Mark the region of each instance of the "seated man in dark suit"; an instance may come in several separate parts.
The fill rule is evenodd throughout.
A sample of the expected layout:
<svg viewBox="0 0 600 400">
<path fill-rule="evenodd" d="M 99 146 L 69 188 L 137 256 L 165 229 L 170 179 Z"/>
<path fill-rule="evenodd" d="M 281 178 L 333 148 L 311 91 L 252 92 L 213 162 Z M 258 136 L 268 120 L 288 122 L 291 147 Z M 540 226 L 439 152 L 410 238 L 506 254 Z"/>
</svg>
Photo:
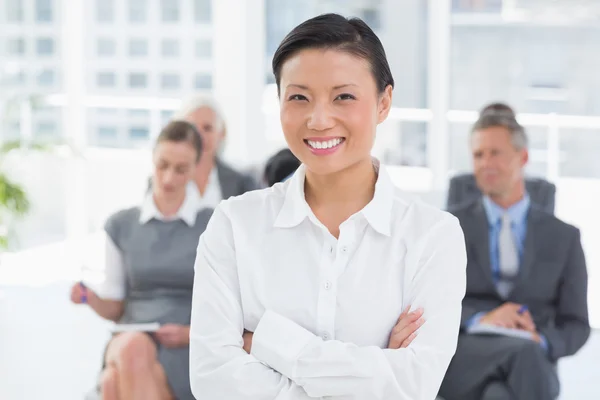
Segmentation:
<svg viewBox="0 0 600 400">
<path fill-rule="evenodd" d="M 584 344 L 590 333 L 587 302 L 587 271 L 578 229 L 561 221 L 531 204 L 523 179 L 523 169 L 528 160 L 526 133 L 513 116 L 502 112 L 482 113 L 472 130 L 471 145 L 476 181 L 484 196 L 450 211 L 459 219 L 465 235 L 468 255 L 466 294 L 463 303 L 461 330 L 456 353 L 450 365 L 440 391 L 445 400 L 498 399 L 548 400 L 558 397 L 559 383 L 556 368 L 557 359 L 576 353 Z M 491 326 L 517 330 L 530 338 L 474 333 L 476 329 Z"/>
</svg>

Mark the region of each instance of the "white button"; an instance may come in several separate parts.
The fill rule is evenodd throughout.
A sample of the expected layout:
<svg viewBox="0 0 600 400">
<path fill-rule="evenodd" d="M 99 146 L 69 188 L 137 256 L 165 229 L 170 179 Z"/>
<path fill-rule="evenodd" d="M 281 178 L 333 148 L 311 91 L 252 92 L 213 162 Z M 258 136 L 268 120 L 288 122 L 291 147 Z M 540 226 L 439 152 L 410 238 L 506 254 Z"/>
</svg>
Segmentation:
<svg viewBox="0 0 600 400">
<path fill-rule="evenodd" d="M 330 290 L 332 286 L 332 283 L 330 281 L 326 281 L 324 284 L 325 291 L 326 290 Z"/>
<path fill-rule="evenodd" d="M 343 246 L 341 250 L 342 250 L 342 253 L 347 253 L 348 249 L 348 248 L 347 246 Z"/>
<path fill-rule="evenodd" d="M 330 246 L 330 253 L 333 254 L 334 252 L 334 246 Z"/>
<path fill-rule="evenodd" d="M 323 340 L 327 340 L 330 339 L 330 336 L 328 332 L 323 332 L 321 336 Z"/>
</svg>

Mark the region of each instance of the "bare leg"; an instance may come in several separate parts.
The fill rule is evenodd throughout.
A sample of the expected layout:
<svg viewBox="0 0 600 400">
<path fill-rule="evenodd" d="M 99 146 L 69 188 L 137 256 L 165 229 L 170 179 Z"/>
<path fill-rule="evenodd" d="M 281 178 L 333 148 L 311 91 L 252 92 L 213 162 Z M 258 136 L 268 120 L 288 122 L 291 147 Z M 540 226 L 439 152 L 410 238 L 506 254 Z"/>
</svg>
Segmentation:
<svg viewBox="0 0 600 400">
<path fill-rule="evenodd" d="M 102 400 L 119 400 L 118 383 L 119 378 L 117 369 L 113 366 L 107 366 L 103 372 L 101 380 L 101 388 Z"/>
<path fill-rule="evenodd" d="M 145 333 L 129 332 L 116 336 L 110 343 L 106 353 L 106 363 L 109 368 L 115 368 L 117 377 L 118 399 L 137 400 L 165 400 L 173 398 L 163 369 L 157 359 L 155 344 Z"/>
</svg>

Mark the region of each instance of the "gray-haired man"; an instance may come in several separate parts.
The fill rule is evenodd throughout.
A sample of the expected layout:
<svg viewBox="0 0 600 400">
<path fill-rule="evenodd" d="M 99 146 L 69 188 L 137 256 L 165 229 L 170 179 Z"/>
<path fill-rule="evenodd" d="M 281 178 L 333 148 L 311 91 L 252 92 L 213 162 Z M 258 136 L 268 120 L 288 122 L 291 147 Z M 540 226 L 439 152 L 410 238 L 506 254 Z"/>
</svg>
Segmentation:
<svg viewBox="0 0 600 400">
<path fill-rule="evenodd" d="M 440 393 L 446 400 L 505 399 L 547 400 L 558 397 L 559 385 L 555 364 L 559 358 L 573 354 L 583 346 L 590 333 L 587 306 L 587 271 L 578 229 L 563 222 L 531 204 L 524 185 L 523 169 L 528 160 L 527 136 L 511 112 L 491 110 L 482 114 L 475 125 L 470 139 L 476 182 L 483 194 L 483 198 L 449 211 L 459 218 L 466 240 L 468 254 L 467 275 L 467 289 L 463 304 L 461 327 L 457 350 L 446 375 Z M 529 338 L 475 333 L 491 326 L 510 329 Z"/>
</svg>

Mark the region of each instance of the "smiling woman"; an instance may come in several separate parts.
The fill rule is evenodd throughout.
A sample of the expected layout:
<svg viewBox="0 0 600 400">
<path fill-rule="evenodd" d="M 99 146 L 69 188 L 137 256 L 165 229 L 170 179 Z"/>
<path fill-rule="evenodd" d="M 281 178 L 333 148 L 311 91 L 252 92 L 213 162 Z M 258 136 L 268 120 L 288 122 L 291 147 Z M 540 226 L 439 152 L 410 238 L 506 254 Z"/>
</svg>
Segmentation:
<svg viewBox="0 0 600 400">
<path fill-rule="evenodd" d="M 387 118 L 392 102 L 393 81 L 382 44 L 365 22 L 328 13 L 306 21 L 289 33 L 274 54 L 273 69 L 279 94 L 281 126 L 290 149 L 302 163 L 291 179 L 264 190 L 250 192 L 220 203 L 200 240 L 195 266 L 194 293 L 190 339 L 190 377 L 193 394 L 199 398 L 297 400 L 319 398 L 360 399 L 434 399 L 456 346 L 465 281 L 466 256 L 463 235 L 455 217 L 406 197 L 395 188 L 386 169 L 371 157 L 377 126 Z"/>
</svg>

